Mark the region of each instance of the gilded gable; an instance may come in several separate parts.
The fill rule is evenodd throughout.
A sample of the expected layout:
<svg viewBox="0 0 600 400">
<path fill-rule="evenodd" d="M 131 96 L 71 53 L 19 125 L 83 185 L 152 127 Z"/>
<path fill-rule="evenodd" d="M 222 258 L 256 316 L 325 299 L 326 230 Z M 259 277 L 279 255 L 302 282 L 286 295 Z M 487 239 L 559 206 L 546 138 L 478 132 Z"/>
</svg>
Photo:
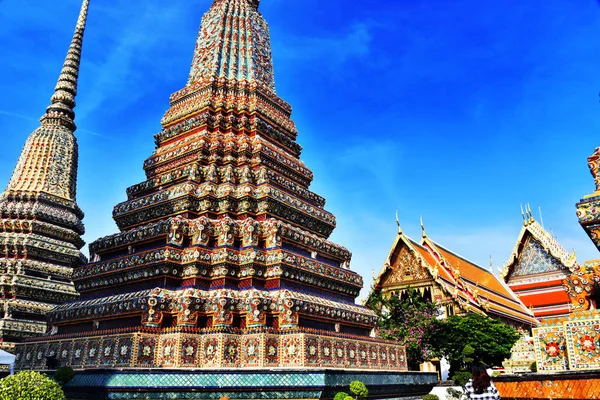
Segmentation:
<svg viewBox="0 0 600 400">
<path fill-rule="evenodd" d="M 425 267 L 421 263 L 414 252 L 410 250 L 407 246 L 403 245 L 398 253 L 394 253 L 390 266 L 391 271 L 384 279 L 383 284 L 384 286 L 403 283 L 409 283 L 412 281 L 424 280 L 431 277 Z"/>
</svg>

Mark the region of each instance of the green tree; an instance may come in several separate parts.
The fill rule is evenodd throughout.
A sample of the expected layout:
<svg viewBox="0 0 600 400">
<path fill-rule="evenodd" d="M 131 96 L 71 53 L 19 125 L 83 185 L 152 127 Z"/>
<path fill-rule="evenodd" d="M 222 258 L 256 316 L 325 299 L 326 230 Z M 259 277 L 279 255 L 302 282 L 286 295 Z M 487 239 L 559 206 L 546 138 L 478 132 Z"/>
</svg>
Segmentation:
<svg viewBox="0 0 600 400">
<path fill-rule="evenodd" d="M 0 400 L 66 400 L 64 393 L 59 384 L 43 374 L 33 371 L 23 371 L 13 375 L 11 375 L 0 380 Z"/>
<path fill-rule="evenodd" d="M 481 362 L 489 366 L 501 366 L 502 361 L 510 356 L 512 347 L 519 337 L 518 333 L 515 329 L 485 315 L 470 313 L 463 316 L 452 316 L 438 326 L 435 335 L 434 346 L 437 353 L 446 357 L 451 367 L 451 377 L 454 372 L 468 369 L 473 361 Z"/>
<path fill-rule="evenodd" d="M 430 300 L 423 297 L 420 292 L 408 286 L 404 291 L 401 298 L 396 295 L 389 297 L 382 296 L 380 292 L 374 292 L 370 295 L 367 306 L 376 312 L 380 317 L 379 329 L 383 338 L 393 340 L 406 347 L 408 367 L 412 370 L 418 370 L 420 363 L 428 360 L 435 356 L 433 349 L 433 343 L 439 322 L 437 318 L 439 314 L 437 306 Z"/>
</svg>

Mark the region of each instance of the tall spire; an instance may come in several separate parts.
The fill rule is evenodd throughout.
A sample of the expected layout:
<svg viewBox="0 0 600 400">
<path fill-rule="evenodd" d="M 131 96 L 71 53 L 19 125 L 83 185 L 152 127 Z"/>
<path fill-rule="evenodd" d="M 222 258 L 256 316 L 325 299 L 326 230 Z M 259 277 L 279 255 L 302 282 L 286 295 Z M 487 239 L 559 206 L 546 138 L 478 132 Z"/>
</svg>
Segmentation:
<svg viewBox="0 0 600 400">
<path fill-rule="evenodd" d="M 76 184 L 78 156 L 77 142 L 73 134 L 76 128 L 74 121 L 75 115 L 74 110 L 81 55 L 82 42 L 88 13 L 89 0 L 84 0 L 81 9 L 74 34 L 49 106 L 46 112 L 41 118 L 41 126 L 32 133 L 27 140 L 6 191 L 3 196 L 20 193 L 21 195 L 41 192 L 67 200 L 75 208 Z"/>
<path fill-rule="evenodd" d="M 89 4 L 89 0 L 84 0 L 82 4 L 79 16 L 73 37 L 53 94 L 50 105 L 41 119 L 42 125 L 50 125 L 59 124 L 69 128 L 73 133 L 76 128 L 74 121 L 75 116 L 74 109 L 76 105 L 75 101 L 75 97 L 77 93 L 77 87 L 81 56 L 82 43 L 86 24 Z"/>
<path fill-rule="evenodd" d="M 41 125 L 28 137 L 7 188 L 0 196 L 0 318 L 11 323 L 0 324 L 0 347 L 10 347 L 10 343 L 25 337 L 45 333 L 46 323 L 41 320 L 39 314 L 47 312 L 57 304 L 77 298 L 78 294 L 71 280 L 72 269 L 87 262 L 80 250 L 84 244 L 81 235 L 85 232 L 82 221 L 83 213 L 76 203 L 76 189 L 78 154 L 77 140 L 73 134 L 76 128 L 74 111 L 83 37 L 87 16 L 89 0 L 84 0 L 81 9 L 74 34 L 49 107 L 41 119 Z"/>
</svg>

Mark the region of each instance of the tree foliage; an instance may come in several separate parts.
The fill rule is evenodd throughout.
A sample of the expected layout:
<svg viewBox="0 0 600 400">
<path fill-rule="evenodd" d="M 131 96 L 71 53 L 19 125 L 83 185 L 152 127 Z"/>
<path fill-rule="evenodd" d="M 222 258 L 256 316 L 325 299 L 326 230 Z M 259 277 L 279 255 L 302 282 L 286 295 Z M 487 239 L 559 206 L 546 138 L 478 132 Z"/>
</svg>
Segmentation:
<svg viewBox="0 0 600 400">
<path fill-rule="evenodd" d="M 54 380 L 58 382 L 60 385 L 64 385 L 67 383 L 74 377 L 75 373 L 72 368 L 71 368 L 67 366 L 62 366 L 60 367 L 59 367 L 54 375 Z"/>
<path fill-rule="evenodd" d="M 406 347 L 408 365 L 411 370 L 418 369 L 418 364 L 433 357 L 433 343 L 439 322 L 436 317 L 439 315 L 437 306 L 431 300 L 423 298 L 420 292 L 408 286 L 404 291 L 401 298 L 396 295 L 389 297 L 382 296 L 380 292 L 373 292 L 369 298 L 368 307 L 378 313 L 381 319 L 379 326 L 382 338 L 393 340 Z"/>
<path fill-rule="evenodd" d="M 345 400 L 348 395 L 347 393 L 343 392 L 339 392 L 334 396 L 334 400 Z"/>
<path fill-rule="evenodd" d="M 11 375 L 0 380 L 0 400 L 66 400 L 64 393 L 59 384 L 43 374 L 33 371 L 23 371 L 13 375 Z"/>
<path fill-rule="evenodd" d="M 489 366 L 501 366 L 502 361 L 510 356 L 512 347 L 519 337 L 518 332 L 513 328 L 506 325 L 499 321 L 480 314 L 470 313 L 463 316 L 451 316 L 442 324 L 437 329 L 434 343 L 436 352 L 446 357 L 450 364 L 452 372 L 468 369 L 473 361 L 481 362 Z"/>
</svg>

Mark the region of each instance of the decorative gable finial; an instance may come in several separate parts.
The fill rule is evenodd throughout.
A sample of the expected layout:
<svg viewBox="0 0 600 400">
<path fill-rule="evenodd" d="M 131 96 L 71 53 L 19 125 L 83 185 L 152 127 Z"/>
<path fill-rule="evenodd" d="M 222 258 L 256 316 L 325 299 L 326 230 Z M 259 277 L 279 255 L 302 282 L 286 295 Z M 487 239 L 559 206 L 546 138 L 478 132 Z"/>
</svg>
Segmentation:
<svg viewBox="0 0 600 400">
<path fill-rule="evenodd" d="M 420 216 L 420 224 L 422 231 L 422 236 L 423 238 L 427 237 L 427 234 L 426 234 L 424 225 L 422 216 Z"/>
<path fill-rule="evenodd" d="M 396 222 L 398 229 L 398 235 L 401 235 L 402 234 L 402 230 L 399 220 L 398 214 L 398 210 L 396 210 Z"/>
<path fill-rule="evenodd" d="M 527 225 L 527 220 L 525 216 L 525 213 L 523 208 L 523 204 L 520 204 L 521 212 L 524 224 L 525 225 Z"/>
</svg>

